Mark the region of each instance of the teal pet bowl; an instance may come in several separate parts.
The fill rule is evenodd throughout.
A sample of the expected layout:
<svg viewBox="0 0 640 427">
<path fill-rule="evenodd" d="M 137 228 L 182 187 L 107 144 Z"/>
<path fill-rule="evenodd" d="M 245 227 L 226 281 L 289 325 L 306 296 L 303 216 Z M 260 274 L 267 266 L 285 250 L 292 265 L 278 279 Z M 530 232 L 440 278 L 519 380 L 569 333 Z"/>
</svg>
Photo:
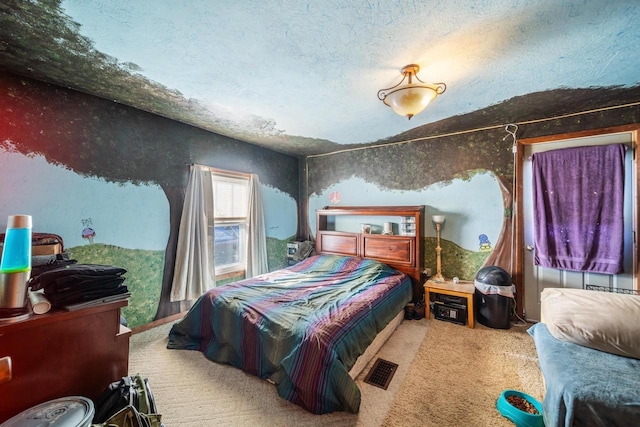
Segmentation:
<svg viewBox="0 0 640 427">
<path fill-rule="evenodd" d="M 537 400 L 528 394 L 514 390 L 504 390 L 501 394 L 497 401 L 496 406 L 501 415 L 515 423 L 516 427 L 544 427 L 542 404 Z M 521 410 L 509 403 L 506 398 L 510 396 L 518 396 L 530 402 L 537 410 L 539 414 L 531 414 Z"/>
</svg>

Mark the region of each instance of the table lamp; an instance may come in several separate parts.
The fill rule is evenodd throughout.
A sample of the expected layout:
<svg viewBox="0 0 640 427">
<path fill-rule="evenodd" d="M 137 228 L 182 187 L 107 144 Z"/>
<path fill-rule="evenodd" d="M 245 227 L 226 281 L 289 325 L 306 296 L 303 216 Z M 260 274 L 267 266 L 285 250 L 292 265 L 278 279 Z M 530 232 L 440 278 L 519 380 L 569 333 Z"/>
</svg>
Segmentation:
<svg viewBox="0 0 640 427">
<path fill-rule="evenodd" d="M 7 226 L 0 264 L 0 318 L 13 318 L 24 315 L 28 312 L 27 300 L 28 282 L 31 272 L 31 257 L 32 217 L 28 215 L 10 215 L 7 222 Z"/>
<path fill-rule="evenodd" d="M 438 282 L 444 282 L 445 280 L 442 275 L 441 266 L 441 256 L 440 235 L 441 227 L 445 220 L 445 215 L 433 215 L 432 220 L 435 224 L 436 232 L 437 236 L 436 257 L 436 275 L 432 279 L 433 281 Z"/>
</svg>

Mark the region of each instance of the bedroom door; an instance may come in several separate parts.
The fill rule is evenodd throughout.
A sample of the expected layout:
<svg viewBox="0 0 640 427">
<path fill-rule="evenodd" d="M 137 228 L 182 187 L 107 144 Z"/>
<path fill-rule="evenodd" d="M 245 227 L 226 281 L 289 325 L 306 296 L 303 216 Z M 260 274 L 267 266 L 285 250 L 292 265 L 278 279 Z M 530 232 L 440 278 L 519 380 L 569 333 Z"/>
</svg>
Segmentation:
<svg viewBox="0 0 640 427">
<path fill-rule="evenodd" d="M 524 151 L 522 159 L 522 189 L 523 245 L 523 280 L 525 316 L 527 320 L 540 320 L 540 294 L 544 288 L 551 287 L 584 288 L 587 284 L 619 289 L 635 289 L 636 254 L 634 240 L 636 219 L 636 213 L 633 201 L 636 200 L 636 168 L 633 150 L 628 148 L 625 158 L 624 230 L 624 274 L 614 275 L 577 272 L 534 266 L 533 213 L 532 182 L 532 154 L 545 151 L 569 147 L 623 143 L 633 147 L 634 132 L 616 133 L 560 140 L 549 142 L 524 145 Z"/>
</svg>

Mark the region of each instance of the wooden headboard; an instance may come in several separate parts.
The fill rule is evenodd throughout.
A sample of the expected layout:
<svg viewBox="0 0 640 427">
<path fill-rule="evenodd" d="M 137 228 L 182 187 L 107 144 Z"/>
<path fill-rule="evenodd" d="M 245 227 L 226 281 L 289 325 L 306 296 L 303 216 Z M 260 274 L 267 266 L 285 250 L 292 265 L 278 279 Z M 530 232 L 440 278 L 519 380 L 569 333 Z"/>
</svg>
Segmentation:
<svg viewBox="0 0 640 427">
<path fill-rule="evenodd" d="M 420 301 L 424 294 L 421 277 L 424 262 L 421 245 L 422 235 L 421 228 L 424 206 L 381 206 L 375 207 L 354 206 L 350 207 L 327 207 L 316 210 L 316 253 L 356 256 L 381 261 L 411 276 L 413 288 L 413 302 Z M 411 235 L 391 235 L 358 233 L 333 230 L 328 230 L 328 217 L 345 215 L 358 216 L 381 216 L 410 218 L 415 226 L 415 232 Z"/>
</svg>

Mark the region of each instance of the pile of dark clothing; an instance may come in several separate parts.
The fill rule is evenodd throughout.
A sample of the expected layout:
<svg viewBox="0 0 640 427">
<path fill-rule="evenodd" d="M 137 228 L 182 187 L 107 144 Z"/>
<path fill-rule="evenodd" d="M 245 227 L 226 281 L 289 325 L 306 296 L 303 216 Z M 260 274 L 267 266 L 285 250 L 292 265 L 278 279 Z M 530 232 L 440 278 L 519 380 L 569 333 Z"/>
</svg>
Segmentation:
<svg viewBox="0 0 640 427">
<path fill-rule="evenodd" d="M 87 264 L 77 264 L 76 260 L 66 258 L 63 253 L 43 265 L 33 265 L 29 285 L 32 291 L 43 290 L 45 295 L 52 305 L 61 308 L 67 308 L 71 306 L 93 302 L 106 302 L 113 299 L 124 298 L 130 295 L 128 289 L 124 284 L 126 269 L 107 265 Z"/>
</svg>

